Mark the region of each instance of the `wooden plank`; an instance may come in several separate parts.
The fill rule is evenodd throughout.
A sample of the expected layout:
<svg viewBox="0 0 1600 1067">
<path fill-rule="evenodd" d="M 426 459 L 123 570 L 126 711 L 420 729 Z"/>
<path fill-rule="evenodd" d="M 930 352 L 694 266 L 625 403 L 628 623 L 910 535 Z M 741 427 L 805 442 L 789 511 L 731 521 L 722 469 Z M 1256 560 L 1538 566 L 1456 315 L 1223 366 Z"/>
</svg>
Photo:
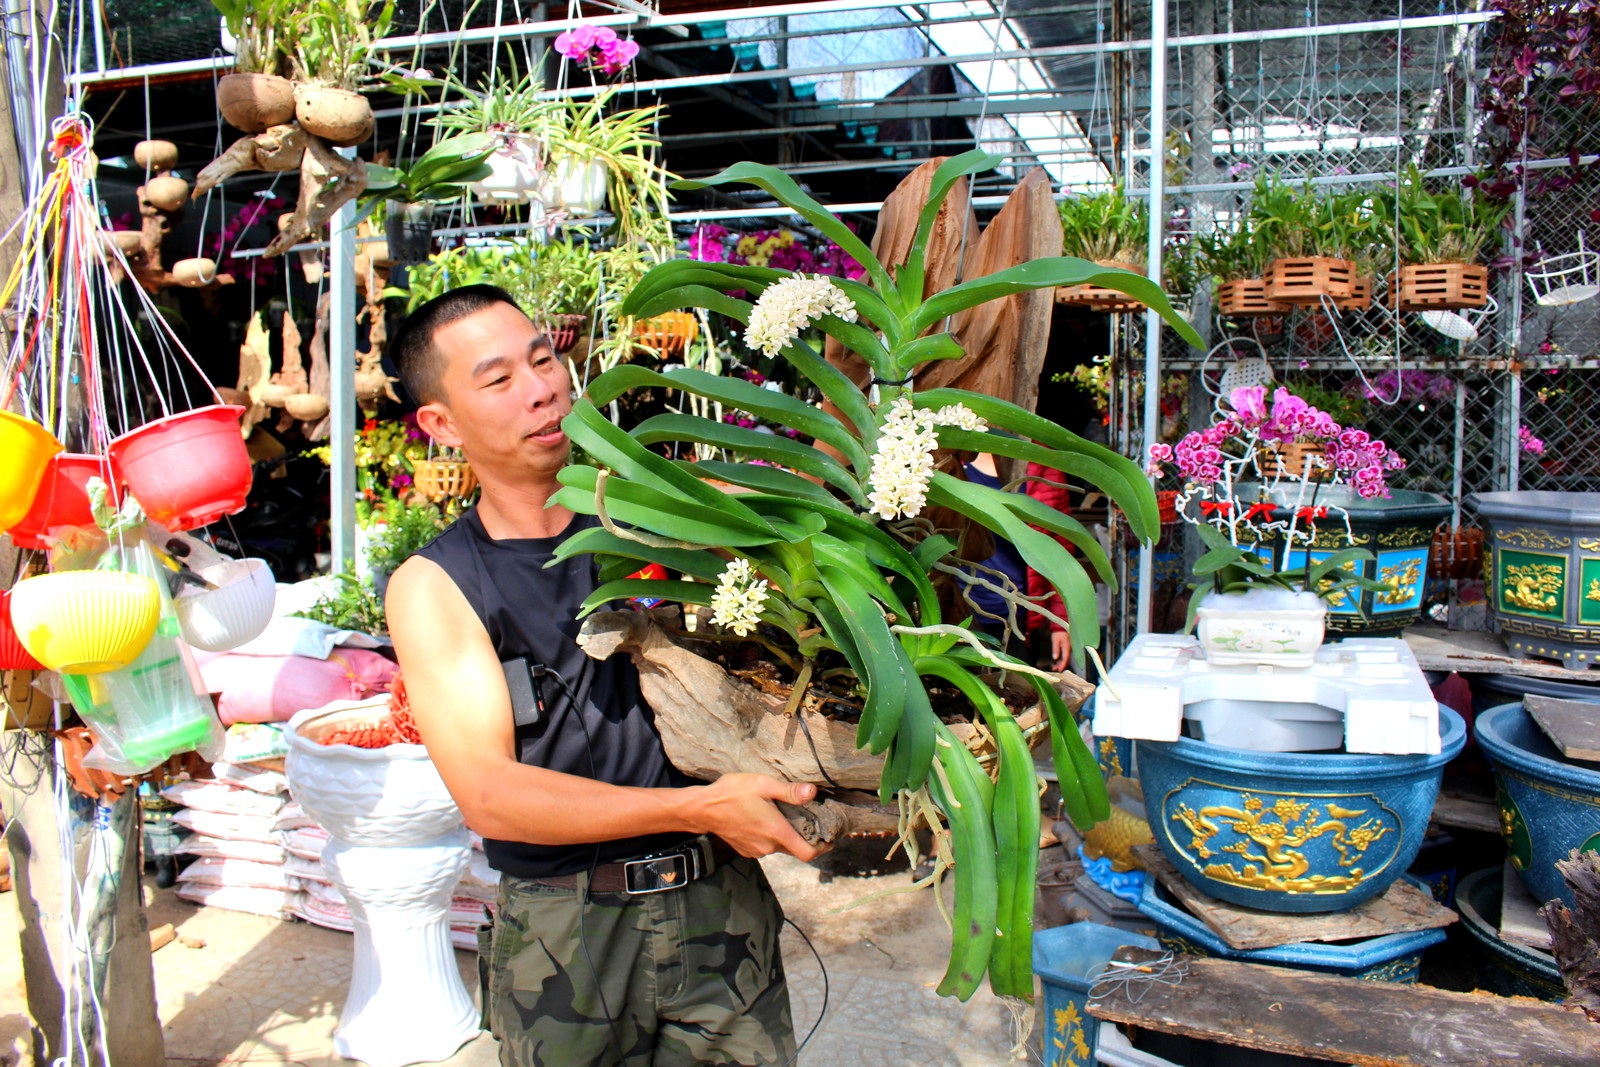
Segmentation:
<svg viewBox="0 0 1600 1067">
<path fill-rule="evenodd" d="M 1281 914 L 1245 907 L 1213 899 L 1187 880 L 1154 845 L 1140 845 L 1133 849 L 1146 870 L 1151 871 L 1178 902 L 1233 948 L 1247 951 L 1303 942 L 1327 942 L 1351 940 L 1444 927 L 1458 920 L 1458 913 L 1435 902 L 1429 893 L 1406 881 L 1397 881 L 1383 894 L 1347 912 L 1326 914 Z"/>
<path fill-rule="evenodd" d="M 1524 707 L 1554 745 L 1567 758 L 1588 761 L 1600 761 L 1600 703 L 1562 699 L 1530 694 L 1523 699 Z"/>
<path fill-rule="evenodd" d="M 1150 969 L 1151 980 L 1103 981 L 1093 989 L 1087 1012 L 1098 1018 L 1227 1044 L 1368 1067 L 1487 1067 L 1501 1063 L 1523 1067 L 1591 1067 L 1600 1060 L 1600 1027 L 1579 1011 L 1526 998 L 1504 998 L 1482 993 L 1457 993 L 1424 986 L 1374 982 L 1220 959 L 1184 958 L 1179 981 L 1161 981 L 1163 953 L 1123 947 L 1112 961 Z"/>
<path fill-rule="evenodd" d="M 1451 630 L 1435 624 L 1419 623 L 1407 628 L 1403 636 L 1423 671 L 1509 674 L 1581 682 L 1600 682 L 1600 672 L 1571 670 L 1552 660 L 1514 657 L 1499 636 L 1488 632 Z"/>
<path fill-rule="evenodd" d="M 1512 941 L 1547 953 L 1551 952 L 1551 938 L 1548 925 L 1539 913 L 1540 905 L 1527 888 L 1521 876 L 1508 860 L 1503 867 L 1503 886 L 1499 932 L 1502 939 Z"/>
<path fill-rule="evenodd" d="M 1477 790 L 1454 783 L 1445 783 L 1437 797 L 1431 817 L 1434 822 L 1442 826 L 1477 831 L 1497 836 L 1501 835 L 1500 809 L 1491 793 Z"/>
</svg>

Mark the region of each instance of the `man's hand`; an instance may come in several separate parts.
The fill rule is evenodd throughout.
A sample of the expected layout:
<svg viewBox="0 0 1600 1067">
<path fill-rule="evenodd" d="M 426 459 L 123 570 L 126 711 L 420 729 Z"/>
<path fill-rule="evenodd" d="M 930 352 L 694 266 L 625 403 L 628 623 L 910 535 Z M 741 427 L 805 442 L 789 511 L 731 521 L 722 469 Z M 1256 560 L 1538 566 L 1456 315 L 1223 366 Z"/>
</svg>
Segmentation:
<svg viewBox="0 0 1600 1067">
<path fill-rule="evenodd" d="M 809 783 L 793 783 L 760 774 L 738 773 L 721 777 L 714 784 L 686 789 L 687 819 L 697 832 L 715 834 L 744 856 L 756 858 L 777 852 L 786 852 L 803 861 L 810 861 L 826 850 L 805 841 L 776 807 L 777 802 L 799 805 L 815 799 L 817 788 Z"/>
<path fill-rule="evenodd" d="M 1065 670 L 1069 660 L 1071 645 L 1070 635 L 1066 631 L 1052 630 L 1050 635 L 1051 647 L 1052 669 L 1058 672 Z"/>
</svg>

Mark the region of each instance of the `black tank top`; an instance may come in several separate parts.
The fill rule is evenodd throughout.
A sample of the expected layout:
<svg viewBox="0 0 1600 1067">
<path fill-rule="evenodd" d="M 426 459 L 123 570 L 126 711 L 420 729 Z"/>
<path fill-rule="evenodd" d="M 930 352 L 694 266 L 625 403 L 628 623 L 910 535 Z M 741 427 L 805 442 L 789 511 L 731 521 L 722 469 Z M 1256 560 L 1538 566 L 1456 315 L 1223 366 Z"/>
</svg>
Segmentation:
<svg viewBox="0 0 1600 1067">
<path fill-rule="evenodd" d="M 418 554 L 438 564 L 456 584 L 483 623 L 501 661 L 522 657 L 550 668 L 566 681 L 564 686 L 547 677 L 541 683 L 545 712 L 539 723 L 516 729 L 520 763 L 623 786 L 668 788 L 692 783 L 666 759 L 651 711 L 642 698 L 637 670 L 625 653 L 598 662 L 585 654 L 576 642 L 580 605 L 598 586 L 596 558 L 583 554 L 546 569 L 561 541 L 599 523 L 595 517 L 577 514 L 564 532 L 551 538 L 495 540 L 489 536 L 474 507 Z M 643 855 L 688 839 L 688 833 L 629 838 L 592 845 L 552 846 L 485 839 L 486 857 L 493 868 L 516 877 L 539 878 L 580 872 L 592 865 Z"/>
</svg>

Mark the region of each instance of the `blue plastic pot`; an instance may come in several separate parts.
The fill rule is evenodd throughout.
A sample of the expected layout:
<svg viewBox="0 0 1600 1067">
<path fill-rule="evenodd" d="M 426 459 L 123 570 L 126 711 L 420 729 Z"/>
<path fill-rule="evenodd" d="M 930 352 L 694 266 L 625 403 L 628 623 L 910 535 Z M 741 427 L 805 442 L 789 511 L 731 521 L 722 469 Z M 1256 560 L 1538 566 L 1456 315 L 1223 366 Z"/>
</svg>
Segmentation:
<svg viewBox="0 0 1600 1067">
<path fill-rule="evenodd" d="M 1279 913 L 1343 912 L 1383 892 L 1409 867 L 1421 847 L 1445 764 L 1462 750 L 1466 732 L 1459 714 L 1440 706 L 1441 752 L 1437 755 L 1250 752 L 1183 738 L 1175 742 L 1135 741 L 1136 762 L 1155 839 L 1174 866 L 1206 894 L 1233 903 Z"/>
<path fill-rule="evenodd" d="M 1566 989 L 1552 954 L 1501 938 L 1498 932 L 1502 903 L 1502 872 L 1499 866 L 1468 875 L 1460 883 L 1457 900 L 1464 927 L 1479 949 L 1478 982 L 1481 987 L 1503 996 L 1526 996 L 1548 1001 L 1565 999 Z"/>
<path fill-rule="evenodd" d="M 1476 718 L 1476 738 L 1494 766 L 1501 812 L 1501 825 L 1511 860 L 1538 902 L 1560 899 L 1572 906 L 1573 896 L 1553 864 L 1567 858 L 1571 850 L 1600 851 L 1600 764 L 1583 764 L 1563 758 L 1519 703 L 1499 706 Z"/>
<path fill-rule="evenodd" d="M 1035 932 L 1033 944 L 1034 969 L 1043 983 L 1045 1028 L 1043 1038 L 1045 1067 L 1064 1065 L 1075 1067 L 1095 1063 L 1093 1054 L 1099 1022 L 1085 1011 L 1091 986 L 1117 949 L 1127 945 L 1156 950 L 1160 945 L 1152 938 L 1092 922 L 1082 922 Z"/>
</svg>

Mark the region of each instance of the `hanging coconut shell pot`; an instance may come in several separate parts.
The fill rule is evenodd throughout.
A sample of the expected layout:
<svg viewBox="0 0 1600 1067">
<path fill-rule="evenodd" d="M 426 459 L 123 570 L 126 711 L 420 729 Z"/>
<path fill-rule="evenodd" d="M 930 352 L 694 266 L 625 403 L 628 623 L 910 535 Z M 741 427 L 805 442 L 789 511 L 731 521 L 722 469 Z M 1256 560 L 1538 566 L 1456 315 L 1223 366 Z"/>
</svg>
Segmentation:
<svg viewBox="0 0 1600 1067">
<path fill-rule="evenodd" d="M 196 257 L 177 261 L 170 270 L 174 279 L 180 286 L 192 288 L 202 288 L 218 280 L 219 276 L 216 262 L 210 258 Z"/>
<path fill-rule="evenodd" d="M 143 197 L 155 210 L 166 213 L 175 213 L 182 210 L 188 199 L 190 186 L 186 180 L 170 175 L 163 175 L 153 178 L 142 187 Z"/>
<path fill-rule="evenodd" d="M 330 87 L 300 85 L 294 89 L 295 117 L 303 129 L 335 147 L 353 147 L 372 137 L 375 123 L 370 104 L 364 96 L 352 91 Z"/>
<path fill-rule="evenodd" d="M 643 349 L 665 361 L 671 361 L 681 356 L 689 343 L 698 335 L 698 321 L 692 313 L 683 311 L 673 311 L 634 322 L 633 336 L 636 349 Z"/>
<path fill-rule="evenodd" d="M 468 496 L 477 488 L 477 479 L 469 464 L 465 459 L 420 459 L 413 462 L 414 488 L 431 502 L 436 504 Z"/>
<path fill-rule="evenodd" d="M 153 175 L 159 175 L 171 170 L 178 164 L 179 152 L 177 146 L 172 142 L 164 140 L 145 140 L 137 143 L 133 150 L 133 158 L 138 167 Z"/>
<path fill-rule="evenodd" d="M 218 109 L 225 121 L 235 128 L 250 134 L 260 133 L 271 127 L 288 122 L 295 117 L 296 105 L 293 82 L 276 75 L 260 73 L 231 73 L 219 79 L 216 91 Z"/>
<path fill-rule="evenodd" d="M 329 398 L 316 393 L 295 393 L 287 396 L 284 401 L 284 409 L 296 420 L 307 422 L 314 422 L 324 417 L 330 409 Z"/>
</svg>

